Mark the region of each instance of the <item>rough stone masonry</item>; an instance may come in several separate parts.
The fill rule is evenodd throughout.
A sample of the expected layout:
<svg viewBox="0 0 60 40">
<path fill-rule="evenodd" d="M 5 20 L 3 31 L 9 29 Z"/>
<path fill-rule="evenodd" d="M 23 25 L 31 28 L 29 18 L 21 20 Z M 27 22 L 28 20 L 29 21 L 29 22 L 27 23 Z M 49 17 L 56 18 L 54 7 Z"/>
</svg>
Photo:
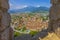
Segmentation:
<svg viewBox="0 0 60 40">
<path fill-rule="evenodd" d="M 50 19 L 49 18 L 50 22 L 49 20 L 49 26 L 51 29 L 50 30 L 56 33 L 60 39 L 60 0 L 51 0 L 52 7 L 51 5 L 49 17 Z"/>
<path fill-rule="evenodd" d="M 0 0 L 0 40 L 13 40 L 14 39 L 13 36 L 13 31 L 11 27 L 10 28 L 10 23 L 11 19 L 9 13 L 8 12 L 9 6 L 9 2 L 8 4 L 9 0 Z"/>
</svg>

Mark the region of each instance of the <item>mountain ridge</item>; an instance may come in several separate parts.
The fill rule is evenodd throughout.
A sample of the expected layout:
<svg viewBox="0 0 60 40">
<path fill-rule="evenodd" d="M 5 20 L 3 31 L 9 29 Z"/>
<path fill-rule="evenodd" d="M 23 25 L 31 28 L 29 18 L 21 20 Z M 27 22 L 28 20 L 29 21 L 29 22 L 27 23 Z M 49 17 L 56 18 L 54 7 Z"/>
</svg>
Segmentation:
<svg viewBox="0 0 60 40">
<path fill-rule="evenodd" d="M 47 7 L 42 6 L 38 7 L 29 6 L 21 9 L 17 9 L 9 10 L 9 13 L 19 13 L 17 12 L 22 13 L 29 12 L 27 13 L 32 12 L 39 12 L 43 11 L 41 12 L 48 11 L 49 11 L 49 8 Z"/>
</svg>

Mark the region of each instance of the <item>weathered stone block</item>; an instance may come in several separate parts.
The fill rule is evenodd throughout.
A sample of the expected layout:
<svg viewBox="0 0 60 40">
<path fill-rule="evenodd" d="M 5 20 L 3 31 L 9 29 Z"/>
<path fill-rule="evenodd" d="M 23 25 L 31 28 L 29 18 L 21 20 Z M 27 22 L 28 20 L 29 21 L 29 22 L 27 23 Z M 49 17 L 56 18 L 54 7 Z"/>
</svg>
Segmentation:
<svg viewBox="0 0 60 40">
<path fill-rule="evenodd" d="M 13 37 L 15 37 L 12 35 L 13 34 L 13 30 L 11 29 L 11 27 L 8 27 L 7 29 L 0 33 L 0 40 L 13 40 Z M 12 30 L 12 31 L 11 30 Z"/>
<path fill-rule="evenodd" d="M 51 0 L 52 5 L 53 4 L 55 4 L 59 1 L 57 0 Z"/>
<path fill-rule="evenodd" d="M 1 27 L 1 22 L 2 16 L 0 12 L 0 14 L 0 25 Z"/>
<path fill-rule="evenodd" d="M 50 10 L 50 15 L 49 13 L 50 16 L 51 21 L 52 20 L 56 20 L 60 18 L 60 6 L 58 5 L 54 6 L 52 6 Z"/>
<path fill-rule="evenodd" d="M 5 10 L 3 11 L 7 10 L 6 11 L 10 8 L 9 7 L 8 1 L 10 0 L 0 0 L 0 10 Z"/>
<path fill-rule="evenodd" d="M 9 28 L 8 28 L 2 32 L 1 32 L 0 36 L 1 34 L 1 40 L 8 40 L 9 38 Z"/>
<path fill-rule="evenodd" d="M 53 26 L 53 30 L 58 36 L 59 38 L 60 36 L 60 19 L 56 19 L 58 20 L 54 21 Z"/>
<path fill-rule="evenodd" d="M 51 0 L 51 4 L 53 5 L 60 4 L 60 0 Z"/>
<path fill-rule="evenodd" d="M 60 39 L 60 0 L 51 0 L 52 5 L 53 4 L 50 9 L 50 15 L 49 13 L 50 21 L 49 26 L 50 24 L 49 28 L 50 26 L 52 30 L 50 31 L 54 31 L 58 36 Z"/>
<path fill-rule="evenodd" d="M 11 22 L 10 18 L 11 19 L 9 14 L 8 13 L 4 13 L 0 11 L 2 18 L 1 17 L 1 22 L 0 31 L 2 31 L 10 25 L 10 20 Z"/>
</svg>

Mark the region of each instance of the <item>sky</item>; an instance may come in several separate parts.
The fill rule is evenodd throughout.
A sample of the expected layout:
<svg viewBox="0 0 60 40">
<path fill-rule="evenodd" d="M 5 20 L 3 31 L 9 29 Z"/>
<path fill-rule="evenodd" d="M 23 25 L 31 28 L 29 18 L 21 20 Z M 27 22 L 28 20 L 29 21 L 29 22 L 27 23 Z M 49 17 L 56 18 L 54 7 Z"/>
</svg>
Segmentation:
<svg viewBox="0 0 60 40">
<path fill-rule="evenodd" d="M 40 7 L 41 6 L 50 7 L 50 0 L 9 0 L 10 8 L 11 9 L 20 9 L 30 6 Z"/>
</svg>

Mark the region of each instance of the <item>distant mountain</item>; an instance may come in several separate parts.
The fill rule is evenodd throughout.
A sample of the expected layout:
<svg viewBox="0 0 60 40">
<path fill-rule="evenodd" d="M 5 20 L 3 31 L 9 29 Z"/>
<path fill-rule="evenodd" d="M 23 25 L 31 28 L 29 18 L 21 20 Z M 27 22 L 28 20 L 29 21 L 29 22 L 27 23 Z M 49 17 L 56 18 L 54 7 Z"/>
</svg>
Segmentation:
<svg viewBox="0 0 60 40">
<path fill-rule="evenodd" d="M 9 10 L 10 13 L 17 13 L 20 12 L 18 13 L 30 12 L 40 12 L 49 11 L 49 8 L 41 6 L 39 7 L 28 6 L 28 7 L 20 9 Z"/>
</svg>

